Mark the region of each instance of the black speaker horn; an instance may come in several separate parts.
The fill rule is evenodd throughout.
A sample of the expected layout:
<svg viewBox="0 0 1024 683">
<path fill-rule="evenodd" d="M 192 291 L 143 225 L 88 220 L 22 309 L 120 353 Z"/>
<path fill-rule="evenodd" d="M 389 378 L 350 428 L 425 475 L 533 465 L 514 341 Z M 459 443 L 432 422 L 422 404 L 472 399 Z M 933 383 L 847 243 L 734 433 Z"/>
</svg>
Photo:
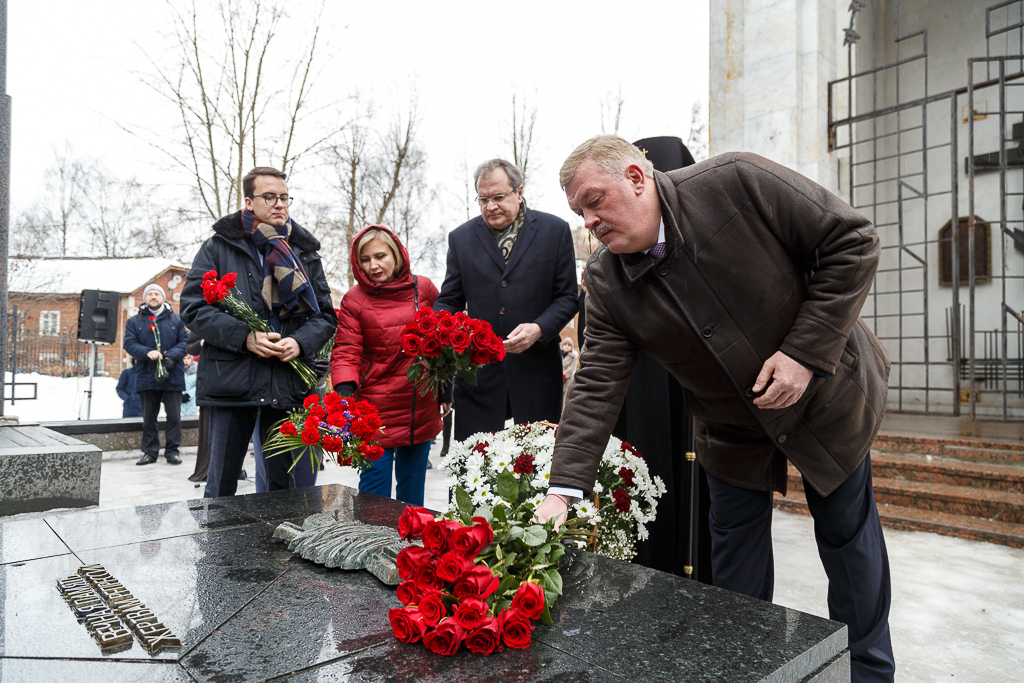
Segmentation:
<svg viewBox="0 0 1024 683">
<path fill-rule="evenodd" d="M 80 298 L 80 308 L 78 322 L 78 340 L 103 344 L 112 344 L 116 341 L 118 325 L 118 313 L 120 296 L 118 292 L 94 290 L 82 290 Z"/>
</svg>

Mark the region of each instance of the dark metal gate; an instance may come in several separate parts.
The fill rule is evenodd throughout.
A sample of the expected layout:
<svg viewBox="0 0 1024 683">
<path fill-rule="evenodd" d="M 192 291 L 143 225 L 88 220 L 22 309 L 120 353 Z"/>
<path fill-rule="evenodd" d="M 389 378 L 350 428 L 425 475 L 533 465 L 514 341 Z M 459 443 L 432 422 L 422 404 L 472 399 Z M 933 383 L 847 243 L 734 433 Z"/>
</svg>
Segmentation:
<svg viewBox="0 0 1024 683">
<path fill-rule="evenodd" d="M 829 145 L 839 155 L 840 194 L 875 223 L 882 245 L 881 263 L 863 316 L 886 346 L 893 363 L 890 385 L 890 410 L 960 415 L 964 403 L 971 418 L 1020 419 L 1024 414 L 1024 205 L 1024 84 L 1024 0 L 1011 0 L 986 6 L 981 3 L 952 3 L 968 17 L 984 18 L 984 46 L 971 44 L 969 26 L 943 26 L 946 37 L 959 31 L 970 54 L 957 64 L 964 79 L 952 87 L 934 88 L 933 81 L 951 85 L 950 57 L 959 44 L 942 39 L 929 48 L 929 26 L 901 33 L 901 0 L 852 0 L 850 28 L 846 30 L 848 76 L 829 83 Z M 904 13 L 919 21 L 934 14 L 942 22 L 938 0 L 903 0 Z M 929 60 L 940 63 L 944 71 L 929 73 Z"/>
</svg>

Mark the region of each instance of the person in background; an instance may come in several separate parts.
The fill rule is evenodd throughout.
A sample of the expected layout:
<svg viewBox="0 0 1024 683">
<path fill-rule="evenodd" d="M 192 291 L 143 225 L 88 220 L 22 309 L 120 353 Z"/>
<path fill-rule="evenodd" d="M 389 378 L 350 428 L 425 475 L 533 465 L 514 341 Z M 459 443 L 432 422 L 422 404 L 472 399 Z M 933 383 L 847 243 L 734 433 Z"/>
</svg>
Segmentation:
<svg viewBox="0 0 1024 683">
<path fill-rule="evenodd" d="M 153 282 L 145 288 L 139 313 L 128 318 L 125 329 L 123 347 L 134 360 L 137 367 L 136 386 L 143 412 L 142 457 L 136 464 L 145 465 L 155 463 L 160 449 L 158 414 L 163 403 L 166 418 L 164 455 L 167 462 L 173 465 L 181 464 L 179 452 L 181 437 L 180 414 L 182 393 L 184 389 L 184 367 L 182 362 L 188 333 L 180 317 L 166 302 L 163 288 Z M 159 350 L 157 350 L 157 332 L 159 336 Z"/>
<path fill-rule="evenodd" d="M 567 337 L 562 340 L 561 346 L 563 377 L 563 406 L 577 368 L 577 360 L 579 355 L 575 349 L 572 338 Z"/>
<path fill-rule="evenodd" d="M 122 418 L 137 417 L 142 417 L 142 409 L 139 397 L 136 389 L 137 367 L 133 364 L 129 364 L 119 375 L 118 383 L 116 388 L 116 392 L 123 402 Z M 131 363 L 130 358 L 126 362 Z"/>
<path fill-rule="evenodd" d="M 378 409 L 384 430 L 378 438 L 385 454 L 360 476 L 359 490 L 391 497 L 392 469 L 397 482 L 396 498 L 412 505 L 423 505 L 425 474 L 431 442 L 441 429 L 441 418 L 450 411 L 450 399 L 441 404 L 432 391 L 422 397 L 406 376 L 413 359 L 402 351 L 402 331 L 420 308 L 431 308 L 437 296 L 437 289 L 428 278 L 412 274 L 408 251 L 388 228 L 376 225 L 367 227 L 354 238 L 351 250 L 351 262 L 357 285 L 346 293 L 341 304 L 331 368 L 334 388 L 340 394 L 366 400 Z"/>
<path fill-rule="evenodd" d="M 191 355 L 185 354 L 183 361 L 185 372 L 185 389 L 182 395 L 182 399 L 181 416 L 196 416 L 198 412 L 195 400 L 196 391 L 197 363 Z"/>
</svg>

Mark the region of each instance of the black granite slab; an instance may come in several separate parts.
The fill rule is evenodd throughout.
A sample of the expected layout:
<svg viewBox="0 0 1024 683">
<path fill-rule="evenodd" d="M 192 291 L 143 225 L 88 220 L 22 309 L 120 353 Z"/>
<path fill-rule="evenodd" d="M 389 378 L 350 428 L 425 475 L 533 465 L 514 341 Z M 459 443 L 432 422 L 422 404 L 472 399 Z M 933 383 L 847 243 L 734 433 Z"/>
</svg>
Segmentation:
<svg viewBox="0 0 1024 683">
<path fill-rule="evenodd" d="M 69 553 L 69 549 L 43 520 L 39 519 L 8 522 L 0 525 L 0 565 L 15 562 Z"/>
<path fill-rule="evenodd" d="M 251 524 L 260 520 L 225 504 L 224 500 L 198 499 L 198 500 L 107 510 L 85 511 L 76 514 L 48 517 L 44 519 L 65 544 L 74 552 L 86 550 L 194 534 Z"/>
<path fill-rule="evenodd" d="M 425 656 L 422 644 L 411 645 L 392 641 L 384 646 L 371 648 L 346 658 L 317 667 L 275 679 L 292 683 L 320 683 L 374 681 L 394 681 L 398 683 L 451 683 L 455 681 L 490 681 L 508 683 L 522 683 L 568 681 L 583 683 L 619 682 L 638 679 L 624 678 L 553 648 L 537 643 L 525 650 L 508 648 L 488 656 L 478 656 L 463 650 L 453 656 Z"/>
<path fill-rule="evenodd" d="M 50 682 L 83 683 L 193 683 L 194 679 L 190 677 L 180 665 L 174 662 L 156 662 L 148 663 L 112 661 L 94 661 L 39 659 L 0 659 L 0 681 L 15 683 L 39 683 Z"/>
<path fill-rule="evenodd" d="M 293 556 L 271 533 L 281 520 L 300 520 L 312 513 L 336 510 L 341 518 L 394 526 L 405 504 L 339 486 L 324 487 L 120 510 L 84 512 L 30 523 L 0 523 L 1 558 L 19 557 L 0 566 L 0 676 L 4 680 L 179 680 L 532 681 L 693 680 L 839 683 L 850 680 L 845 626 L 630 564 L 572 551 L 563 561 L 564 596 L 551 608 L 555 624 L 538 624 L 532 648 L 479 657 L 463 650 L 453 657 L 435 656 L 421 644 L 401 644 L 392 637 L 386 610 L 399 604 L 393 590 L 366 572 L 330 570 Z M 55 589 L 54 582 L 91 563 L 102 564 L 183 640 L 183 648 L 151 655 L 136 642 L 130 649 L 104 656 Z"/>
</svg>

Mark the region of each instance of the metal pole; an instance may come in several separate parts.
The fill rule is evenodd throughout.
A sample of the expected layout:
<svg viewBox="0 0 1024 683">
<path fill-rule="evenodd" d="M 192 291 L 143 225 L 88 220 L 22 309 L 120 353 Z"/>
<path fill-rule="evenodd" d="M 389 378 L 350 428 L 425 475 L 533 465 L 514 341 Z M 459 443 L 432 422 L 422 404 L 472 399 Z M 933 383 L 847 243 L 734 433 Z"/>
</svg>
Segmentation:
<svg viewBox="0 0 1024 683">
<path fill-rule="evenodd" d="M 0 373 L 6 373 L 7 343 L 8 268 L 9 192 L 10 167 L 11 99 L 6 93 L 7 0 L 0 0 Z M 4 413 L 4 402 L 0 396 L 0 419 Z"/>
<path fill-rule="evenodd" d="M 87 409 L 86 420 L 91 420 L 91 402 L 93 390 L 93 378 L 95 374 L 95 370 L 97 355 L 96 346 L 98 345 L 94 342 L 90 342 L 91 349 L 90 356 L 89 383 L 89 387 L 87 391 Z"/>
</svg>

